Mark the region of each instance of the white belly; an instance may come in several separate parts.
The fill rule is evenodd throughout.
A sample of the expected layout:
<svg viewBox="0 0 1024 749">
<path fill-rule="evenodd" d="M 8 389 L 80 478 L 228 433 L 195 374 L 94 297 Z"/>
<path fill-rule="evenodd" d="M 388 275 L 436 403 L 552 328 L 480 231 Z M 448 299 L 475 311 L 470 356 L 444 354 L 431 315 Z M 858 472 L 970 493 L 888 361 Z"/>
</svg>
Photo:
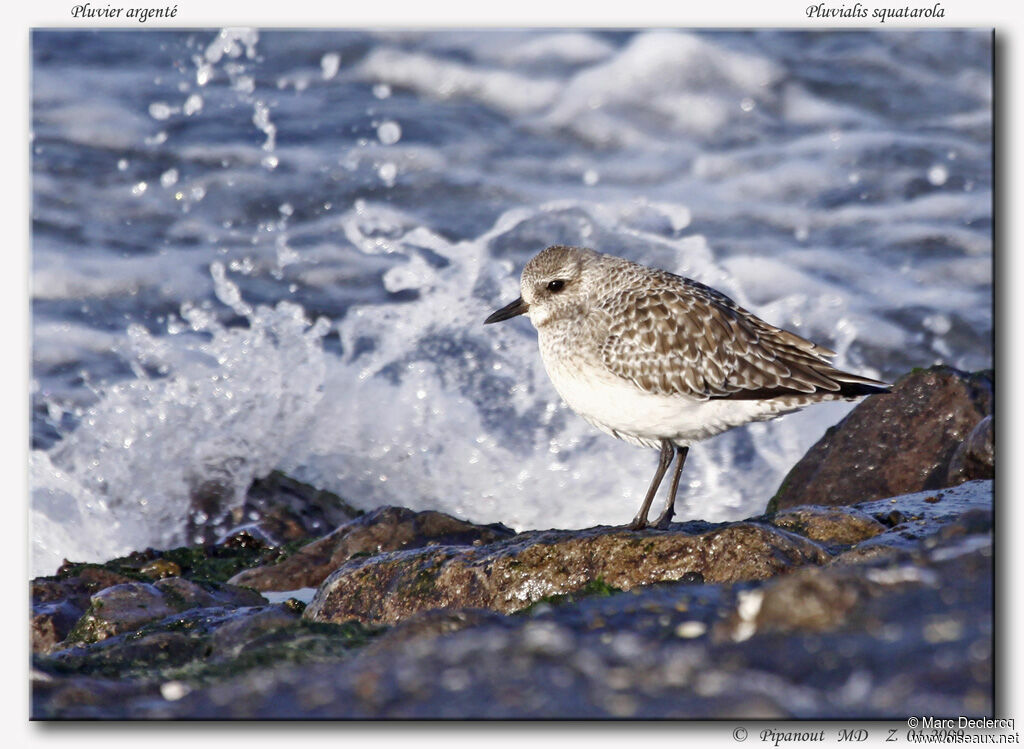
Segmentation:
<svg viewBox="0 0 1024 749">
<path fill-rule="evenodd" d="M 731 428 L 755 421 L 763 421 L 793 410 L 768 401 L 748 400 L 698 400 L 680 396 L 669 396 L 647 393 L 630 382 L 597 369 L 569 369 L 545 358 L 545 366 L 557 391 L 571 408 L 595 426 L 612 435 L 637 445 L 658 447 L 664 438 L 678 445 L 688 445 L 711 437 Z"/>
</svg>

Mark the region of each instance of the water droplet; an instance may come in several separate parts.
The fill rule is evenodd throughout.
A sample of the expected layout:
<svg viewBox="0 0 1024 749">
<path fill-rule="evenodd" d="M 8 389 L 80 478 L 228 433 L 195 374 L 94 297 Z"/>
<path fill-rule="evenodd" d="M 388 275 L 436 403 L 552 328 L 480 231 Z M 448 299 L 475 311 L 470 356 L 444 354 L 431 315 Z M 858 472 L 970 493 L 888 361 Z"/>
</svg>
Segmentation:
<svg viewBox="0 0 1024 749">
<path fill-rule="evenodd" d="M 952 322 L 948 316 L 941 314 L 927 315 L 922 321 L 922 326 L 926 329 L 938 335 L 944 335 L 950 331 L 952 327 Z"/>
<path fill-rule="evenodd" d="M 391 121 L 385 121 L 378 126 L 377 131 L 378 140 L 385 145 L 392 145 L 396 143 L 401 139 L 402 131 L 400 126 L 397 122 Z"/>
<path fill-rule="evenodd" d="M 198 68 L 196 74 L 196 81 L 198 86 L 205 86 L 211 79 L 213 75 L 213 67 L 208 63 L 203 63 Z"/>
<path fill-rule="evenodd" d="M 232 86 L 233 90 L 243 93 L 252 93 L 255 89 L 255 82 L 253 76 L 240 76 L 233 81 Z"/>
<path fill-rule="evenodd" d="M 167 120 L 175 110 L 164 102 L 152 102 L 149 107 L 149 112 L 150 116 L 157 120 Z"/>
<path fill-rule="evenodd" d="M 190 116 L 197 113 L 203 109 L 203 98 L 198 94 L 192 94 L 186 99 L 182 110 L 185 115 Z"/>
<path fill-rule="evenodd" d="M 675 632 L 676 636 L 685 639 L 691 639 L 699 637 L 706 632 L 707 626 L 703 622 L 697 621 L 688 621 L 680 624 L 676 627 Z"/>
<path fill-rule="evenodd" d="M 169 681 L 164 683 L 160 687 L 160 692 L 162 697 L 168 701 L 176 701 L 181 699 L 191 691 L 190 687 L 182 682 L 178 681 Z"/>
<path fill-rule="evenodd" d="M 378 167 L 378 175 L 385 184 L 389 187 L 393 186 L 397 175 L 397 166 L 391 162 L 385 162 Z"/>
<path fill-rule="evenodd" d="M 340 55 L 332 52 L 323 55 L 320 62 L 322 75 L 323 79 L 328 80 L 333 78 L 338 72 L 340 65 Z"/>
<path fill-rule="evenodd" d="M 943 164 L 936 164 L 929 169 L 927 173 L 927 180 L 934 186 L 941 186 L 948 180 L 948 170 Z"/>
</svg>

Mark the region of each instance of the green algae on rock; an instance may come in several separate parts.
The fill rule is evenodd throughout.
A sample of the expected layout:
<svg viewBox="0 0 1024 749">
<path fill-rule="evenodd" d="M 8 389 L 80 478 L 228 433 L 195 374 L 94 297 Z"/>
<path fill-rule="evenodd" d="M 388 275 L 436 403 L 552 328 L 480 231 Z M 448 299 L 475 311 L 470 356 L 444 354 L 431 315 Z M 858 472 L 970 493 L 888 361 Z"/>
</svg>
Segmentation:
<svg viewBox="0 0 1024 749">
<path fill-rule="evenodd" d="M 186 610 L 106 638 L 34 657 L 33 718 L 269 719 L 274 718 L 894 718 L 946 709 L 965 715 L 988 715 L 992 708 L 992 481 L 974 481 L 954 488 L 877 500 L 849 508 L 802 508 L 759 520 L 713 525 L 695 523 L 639 533 L 614 528 L 528 533 L 484 546 L 436 546 L 360 557 L 342 566 L 406 565 L 407 579 L 421 597 L 452 595 L 452 606 L 411 612 L 391 629 L 350 619 L 341 623 L 315 622 L 282 605 L 201 607 Z M 559 579 L 575 586 L 573 595 L 508 616 L 493 608 L 456 608 L 451 588 L 471 562 L 488 566 L 493 592 L 534 577 L 537 599 Z M 630 574 L 572 577 L 573 568 L 588 570 L 595 555 L 609 555 L 608 570 L 635 567 Z M 392 592 L 352 577 L 349 583 L 365 583 L 367 606 Z M 828 550 L 798 535 L 793 530 L 816 535 Z M 644 570 L 636 561 L 644 556 L 661 566 Z M 475 596 L 468 577 L 462 598 Z M 780 520 L 791 532 L 770 526 Z"/>
<path fill-rule="evenodd" d="M 275 563 L 243 570 L 232 577 L 230 582 L 260 590 L 290 590 L 317 586 L 336 569 L 351 559 L 370 556 L 387 551 L 442 545 L 475 545 L 486 544 L 515 535 L 513 531 L 500 524 L 477 525 L 434 510 L 417 512 L 397 507 L 381 507 L 341 526 L 329 534 L 298 549 L 294 555 Z"/>
<path fill-rule="evenodd" d="M 224 583 L 239 572 L 250 567 L 282 561 L 301 547 L 305 541 L 296 541 L 275 547 L 245 531 L 240 531 L 219 544 L 178 547 L 164 550 L 148 549 L 113 559 L 103 564 L 65 562 L 51 579 L 61 580 L 81 575 L 84 570 L 101 569 L 126 578 L 142 582 L 158 580 L 177 570 L 177 576 L 201 582 Z"/>
<path fill-rule="evenodd" d="M 323 583 L 303 616 L 314 621 L 344 621 L 352 618 L 369 623 L 392 624 L 425 609 L 453 607 L 480 607 L 510 614 L 546 597 L 574 593 L 599 580 L 622 591 L 642 585 L 677 580 L 697 572 L 708 582 L 730 582 L 767 578 L 804 564 L 823 564 L 830 556 L 813 541 L 766 525 L 740 521 L 694 535 L 679 530 L 638 532 L 620 528 L 598 528 L 586 530 L 530 532 L 482 547 L 438 547 L 387 553 L 346 562 Z"/>
<path fill-rule="evenodd" d="M 844 545 L 848 546 L 873 537 L 885 531 L 886 526 L 868 514 L 855 508 L 839 507 L 802 506 L 781 511 L 770 516 L 771 524 L 828 546 Z"/>
<path fill-rule="evenodd" d="M 340 625 L 305 622 L 285 605 L 264 605 L 238 608 L 227 606 L 196 608 L 143 624 L 139 629 L 119 634 L 91 644 L 81 644 L 34 658 L 34 667 L 58 680 L 93 678 L 129 680 L 138 688 L 178 679 L 194 687 L 240 676 L 247 672 L 292 663 L 337 662 L 374 639 L 382 631 L 352 622 Z"/>
<path fill-rule="evenodd" d="M 68 644 L 86 644 L 99 641 L 120 633 L 138 629 L 141 625 L 190 609 L 219 605 L 250 606 L 265 604 L 265 600 L 255 591 L 225 584 L 209 583 L 200 584 L 180 578 L 164 578 L 152 584 L 139 582 L 124 583 L 103 589 L 91 597 L 89 607 L 65 639 Z"/>
</svg>

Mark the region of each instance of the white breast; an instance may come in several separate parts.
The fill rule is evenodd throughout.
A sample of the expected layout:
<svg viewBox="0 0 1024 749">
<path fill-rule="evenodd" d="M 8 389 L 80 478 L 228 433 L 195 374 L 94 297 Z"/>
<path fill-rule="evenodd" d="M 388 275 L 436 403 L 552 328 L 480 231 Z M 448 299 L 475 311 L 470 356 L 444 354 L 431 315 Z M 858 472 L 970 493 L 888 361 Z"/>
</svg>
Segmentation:
<svg viewBox="0 0 1024 749">
<path fill-rule="evenodd" d="M 678 445 L 688 445 L 708 438 L 734 427 L 754 421 L 762 421 L 797 409 L 762 400 L 698 400 L 684 396 L 671 396 L 651 394 L 597 366 L 576 366 L 552 355 L 542 346 L 542 357 L 547 371 L 557 391 L 571 408 L 595 426 L 612 435 L 637 445 L 657 447 L 664 438 Z"/>
</svg>

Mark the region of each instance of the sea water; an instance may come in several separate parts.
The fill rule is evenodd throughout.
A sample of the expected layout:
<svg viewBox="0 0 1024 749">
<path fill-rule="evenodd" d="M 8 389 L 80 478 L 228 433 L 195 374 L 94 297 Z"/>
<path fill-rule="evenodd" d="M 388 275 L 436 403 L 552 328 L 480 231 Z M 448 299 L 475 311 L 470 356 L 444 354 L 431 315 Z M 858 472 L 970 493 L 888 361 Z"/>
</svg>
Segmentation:
<svg viewBox="0 0 1024 749">
<path fill-rule="evenodd" d="M 518 273 L 531 256 L 551 243 L 575 243 L 668 269 L 714 286 L 763 318 L 836 350 L 838 366 L 885 380 L 937 362 L 972 370 L 992 363 L 992 35 L 978 31 L 837 32 L 636 30 L 277 31 L 232 28 L 188 31 L 35 31 L 32 36 L 32 428 L 30 526 L 33 573 L 51 573 L 63 559 L 102 560 L 131 550 L 189 543 L 190 493 L 211 481 L 225 488 L 225 513 L 239 507 L 250 481 L 278 468 L 365 508 L 394 503 L 522 529 L 624 523 L 636 512 L 657 457 L 595 431 L 561 402 L 542 369 L 533 329 L 525 318 L 484 328 L 483 318 L 518 295 Z M 790 466 L 852 406 L 828 403 L 780 420 L 733 430 L 691 450 L 676 509 L 678 518 L 735 519 L 759 513 Z"/>
</svg>

